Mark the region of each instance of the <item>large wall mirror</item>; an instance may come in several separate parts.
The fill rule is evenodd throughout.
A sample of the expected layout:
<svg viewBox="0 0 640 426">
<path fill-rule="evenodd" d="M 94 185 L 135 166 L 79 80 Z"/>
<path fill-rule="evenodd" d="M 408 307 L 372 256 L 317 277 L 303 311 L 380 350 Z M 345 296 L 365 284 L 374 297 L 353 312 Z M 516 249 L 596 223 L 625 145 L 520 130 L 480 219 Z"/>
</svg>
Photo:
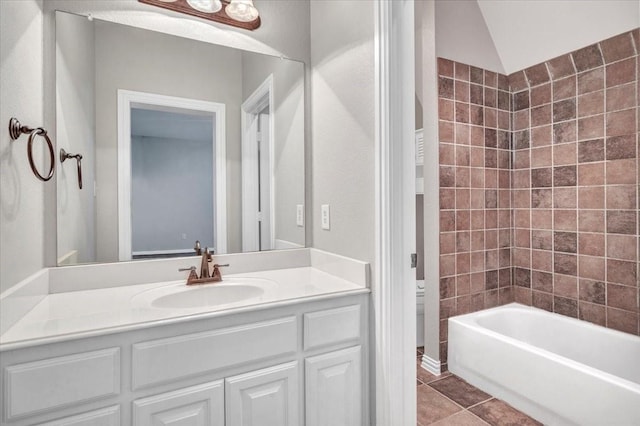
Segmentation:
<svg viewBox="0 0 640 426">
<path fill-rule="evenodd" d="M 74 156 L 57 165 L 57 256 L 59 265 L 193 255 L 195 240 L 219 253 L 231 253 L 304 247 L 304 64 L 295 61 L 221 46 L 63 12 L 56 12 L 56 117 L 57 149 Z"/>
</svg>

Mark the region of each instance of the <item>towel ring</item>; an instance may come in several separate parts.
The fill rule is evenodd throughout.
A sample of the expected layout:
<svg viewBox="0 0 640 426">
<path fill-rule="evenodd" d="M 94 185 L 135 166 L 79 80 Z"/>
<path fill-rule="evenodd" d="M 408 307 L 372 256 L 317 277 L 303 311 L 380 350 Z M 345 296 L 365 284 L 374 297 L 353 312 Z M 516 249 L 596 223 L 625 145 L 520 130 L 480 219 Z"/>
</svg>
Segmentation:
<svg viewBox="0 0 640 426">
<path fill-rule="evenodd" d="M 46 131 L 44 128 L 40 127 L 33 129 L 26 126 L 22 126 L 17 118 L 11 118 L 9 124 L 9 133 L 12 140 L 17 140 L 21 134 L 29 134 L 27 150 L 28 154 L 28 160 L 32 171 L 39 180 L 48 181 L 53 177 L 55 169 L 55 157 L 53 144 Z M 50 163 L 50 167 L 46 177 L 40 174 L 33 159 L 33 142 L 37 136 L 42 136 L 46 141 L 49 153 Z"/>
<path fill-rule="evenodd" d="M 77 162 L 77 169 L 78 183 L 79 189 L 83 189 L 82 176 L 82 170 L 81 161 L 83 157 L 81 154 L 71 154 L 67 152 L 61 147 L 59 157 L 62 164 L 68 159 L 75 158 Z"/>
</svg>

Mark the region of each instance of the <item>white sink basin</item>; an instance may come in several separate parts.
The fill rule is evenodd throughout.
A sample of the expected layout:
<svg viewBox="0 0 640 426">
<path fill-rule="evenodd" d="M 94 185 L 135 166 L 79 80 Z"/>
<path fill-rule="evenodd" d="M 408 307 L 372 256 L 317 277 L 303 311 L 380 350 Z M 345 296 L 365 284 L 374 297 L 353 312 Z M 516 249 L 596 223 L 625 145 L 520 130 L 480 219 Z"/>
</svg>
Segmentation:
<svg viewBox="0 0 640 426">
<path fill-rule="evenodd" d="M 276 284 L 270 280 L 258 278 L 230 278 L 220 282 L 188 286 L 183 283 L 165 286 L 145 291 L 133 297 L 132 302 L 135 306 L 164 309 L 199 309 L 234 304 L 246 301 L 264 298 Z"/>
<path fill-rule="evenodd" d="M 215 284 L 217 285 L 201 286 L 196 288 L 192 288 L 187 291 L 179 291 L 174 293 L 161 296 L 152 301 L 151 306 L 161 308 L 176 308 L 180 309 L 222 305 L 233 303 L 244 300 L 258 297 L 264 294 L 264 289 L 255 285 L 235 284 Z"/>
</svg>

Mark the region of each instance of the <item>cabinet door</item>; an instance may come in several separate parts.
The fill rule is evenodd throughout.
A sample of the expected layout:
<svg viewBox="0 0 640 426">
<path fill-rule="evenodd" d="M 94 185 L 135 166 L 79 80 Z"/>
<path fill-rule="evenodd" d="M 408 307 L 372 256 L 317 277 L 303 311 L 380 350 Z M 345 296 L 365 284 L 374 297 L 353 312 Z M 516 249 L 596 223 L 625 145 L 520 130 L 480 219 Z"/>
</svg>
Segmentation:
<svg viewBox="0 0 640 426">
<path fill-rule="evenodd" d="M 226 424 L 236 426 L 294 426 L 299 424 L 299 410 L 300 398 L 298 392 L 298 362 L 291 362 L 225 379 L 226 415 Z"/>
<path fill-rule="evenodd" d="M 362 411 L 361 346 L 345 349 L 305 359 L 305 366 L 306 426 L 357 426 L 362 424 Z"/>
<path fill-rule="evenodd" d="M 145 426 L 149 425 L 160 426 L 170 425 L 175 426 L 224 426 L 224 396 L 223 383 L 221 380 L 140 399 L 133 402 L 133 426 Z"/>
</svg>

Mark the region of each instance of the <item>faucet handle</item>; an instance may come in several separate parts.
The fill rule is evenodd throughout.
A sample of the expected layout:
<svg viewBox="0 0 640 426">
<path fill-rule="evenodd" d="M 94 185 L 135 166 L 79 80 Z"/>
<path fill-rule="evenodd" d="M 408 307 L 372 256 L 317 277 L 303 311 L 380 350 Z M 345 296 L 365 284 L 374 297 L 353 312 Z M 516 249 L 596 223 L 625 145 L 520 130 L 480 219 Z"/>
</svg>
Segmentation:
<svg viewBox="0 0 640 426">
<path fill-rule="evenodd" d="M 178 271 L 190 271 L 189 275 L 187 279 L 187 285 L 191 284 L 193 281 L 198 279 L 198 276 L 196 272 L 196 267 L 194 266 L 190 266 L 192 267 L 184 268 L 179 268 Z"/>
<path fill-rule="evenodd" d="M 219 268 L 223 267 L 227 267 L 230 265 L 228 264 L 214 264 L 213 267 L 213 271 L 212 276 L 213 280 L 217 282 L 222 281 L 222 277 Z"/>
<path fill-rule="evenodd" d="M 201 244 L 199 240 L 196 240 L 194 247 L 194 251 L 196 252 L 196 255 L 200 256 L 202 253 Z"/>
</svg>

